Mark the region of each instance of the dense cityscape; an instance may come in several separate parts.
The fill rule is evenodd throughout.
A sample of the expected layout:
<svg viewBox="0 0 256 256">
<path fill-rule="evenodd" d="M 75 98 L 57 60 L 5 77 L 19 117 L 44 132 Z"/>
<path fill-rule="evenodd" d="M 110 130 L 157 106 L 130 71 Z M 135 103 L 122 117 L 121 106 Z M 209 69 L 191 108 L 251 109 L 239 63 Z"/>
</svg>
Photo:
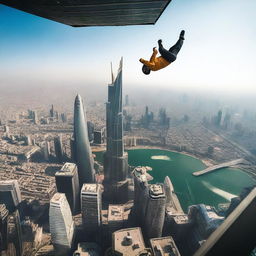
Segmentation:
<svg viewBox="0 0 256 256">
<path fill-rule="evenodd" d="M 167 114 L 167 110 L 161 107 L 157 118 L 147 105 L 141 115 L 137 115 L 136 106 L 131 106 L 128 94 L 122 99 L 122 60 L 116 78 L 112 75 L 112 82 L 108 87 L 108 97 L 106 105 L 106 120 L 102 114 L 104 105 L 93 103 L 94 115 L 85 110 L 82 97 L 78 94 L 74 101 L 74 113 L 58 112 L 53 105 L 49 106 L 48 113 L 30 109 L 26 112 L 6 113 L 2 112 L 1 118 L 0 171 L 1 178 L 0 185 L 1 255 L 19 256 L 40 255 L 178 255 L 193 255 L 210 235 L 236 207 L 238 202 L 248 194 L 252 188 L 246 188 L 239 197 L 234 197 L 221 211 L 212 206 L 203 204 L 192 205 L 187 209 L 182 209 L 178 197 L 171 180 L 167 175 L 161 183 L 154 183 L 150 166 L 128 166 L 128 153 L 123 149 L 142 148 L 157 148 L 185 153 L 202 159 L 207 167 L 237 159 L 244 159 L 236 164 L 251 175 L 255 175 L 254 155 L 220 133 L 220 127 L 227 129 L 227 118 L 222 118 L 220 112 L 210 121 L 203 118 L 202 122 L 191 122 L 188 115 L 184 115 L 180 121 L 173 122 Z M 103 162 L 97 161 L 95 153 L 105 150 Z M 12 119 L 5 118 L 13 115 Z"/>
<path fill-rule="evenodd" d="M 0 256 L 252 256 L 256 256 L 256 154 L 255 61 L 256 55 L 255 18 L 256 0 L 198 0 L 194 1 L 150 0 L 0 0 L 0 217 Z"/>
</svg>

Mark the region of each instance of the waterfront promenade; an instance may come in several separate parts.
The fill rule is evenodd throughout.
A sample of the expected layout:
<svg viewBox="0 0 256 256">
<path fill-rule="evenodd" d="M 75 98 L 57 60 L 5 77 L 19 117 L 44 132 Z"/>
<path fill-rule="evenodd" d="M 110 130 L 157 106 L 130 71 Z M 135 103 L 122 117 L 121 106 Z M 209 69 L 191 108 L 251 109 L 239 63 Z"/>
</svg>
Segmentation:
<svg viewBox="0 0 256 256">
<path fill-rule="evenodd" d="M 237 159 L 230 161 L 220 164 L 212 166 L 209 167 L 203 170 L 194 172 L 193 173 L 194 176 L 200 176 L 217 170 L 223 168 L 234 166 L 243 162 L 244 162 L 244 159 L 242 158 L 238 159 Z"/>
</svg>

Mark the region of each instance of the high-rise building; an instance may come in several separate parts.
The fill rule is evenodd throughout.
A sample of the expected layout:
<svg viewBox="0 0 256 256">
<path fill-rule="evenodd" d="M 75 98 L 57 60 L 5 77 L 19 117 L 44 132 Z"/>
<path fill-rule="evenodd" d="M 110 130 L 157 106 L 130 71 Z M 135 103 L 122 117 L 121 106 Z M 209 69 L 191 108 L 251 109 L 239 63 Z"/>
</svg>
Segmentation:
<svg viewBox="0 0 256 256">
<path fill-rule="evenodd" d="M 133 218 L 137 225 L 141 225 L 142 226 L 145 220 L 146 209 L 147 205 L 148 197 L 149 193 L 148 182 L 149 181 L 153 179 L 147 172 L 148 170 L 152 169 L 152 168 L 145 166 L 138 166 L 133 170 L 134 180 L 134 204 L 132 212 L 133 214 Z"/>
<path fill-rule="evenodd" d="M 109 234 L 111 234 L 116 231 L 121 229 L 124 228 L 124 205 L 113 205 L 109 204 L 108 211 L 108 220 L 107 218 L 108 224 L 108 230 Z"/>
<path fill-rule="evenodd" d="M 34 124 L 38 124 L 39 120 L 38 121 L 38 116 L 37 111 L 32 111 L 32 116 L 33 122 Z"/>
<path fill-rule="evenodd" d="M 4 126 L 4 131 L 5 133 L 9 133 L 9 126 L 5 125 Z"/>
<path fill-rule="evenodd" d="M 13 231 L 11 235 L 9 235 L 13 238 L 11 239 L 14 244 L 16 252 L 16 256 L 22 256 L 23 254 L 23 241 L 21 225 L 20 217 L 18 209 L 17 211 L 16 209 L 10 217 L 9 215 L 9 225 L 12 227 L 9 229 Z"/>
<path fill-rule="evenodd" d="M 81 205 L 82 219 L 83 225 L 86 231 L 92 232 L 97 231 L 101 224 L 101 220 L 102 200 L 102 189 L 100 184 L 83 184 L 81 191 Z"/>
<path fill-rule="evenodd" d="M 75 145 L 74 142 L 74 138 L 73 135 L 70 139 L 70 155 L 71 153 L 70 158 L 72 162 L 76 162 L 75 155 L 75 147 L 74 149 Z"/>
<path fill-rule="evenodd" d="M 66 113 L 61 113 L 61 119 L 63 123 L 66 123 L 67 121 L 67 117 Z"/>
<path fill-rule="evenodd" d="M 53 119 L 55 111 L 54 110 L 54 106 L 52 104 L 50 111 L 50 117 L 52 117 Z"/>
<path fill-rule="evenodd" d="M 93 142 L 94 136 L 94 124 L 92 122 L 88 121 L 87 120 L 88 135 L 89 141 L 90 143 Z"/>
<path fill-rule="evenodd" d="M 64 193 L 56 193 L 52 198 L 50 202 L 49 218 L 50 230 L 53 245 L 54 245 L 56 255 L 65 256 L 69 255 L 70 250 L 72 246 L 74 229 L 74 224 L 70 208 L 68 202 Z"/>
<path fill-rule="evenodd" d="M 64 155 L 62 141 L 62 137 L 60 134 L 59 136 L 54 138 L 54 145 L 56 157 L 58 162 L 61 163 L 62 163 L 64 159 Z"/>
<path fill-rule="evenodd" d="M 45 160 L 48 161 L 49 161 L 50 157 L 50 142 L 46 140 L 43 145 L 43 155 Z"/>
<path fill-rule="evenodd" d="M 129 96 L 127 94 L 125 97 L 125 106 L 129 106 Z"/>
<path fill-rule="evenodd" d="M 202 241 L 208 238 L 212 232 L 218 228 L 220 224 L 224 221 L 224 217 L 218 215 L 214 207 L 209 206 L 202 204 L 198 204 L 200 205 L 193 205 L 189 206 L 188 213 L 188 217 L 191 223 L 194 223 L 194 230 L 195 228 L 197 234 L 197 238 Z"/>
<path fill-rule="evenodd" d="M 147 206 L 145 214 L 145 222 L 144 227 L 147 238 L 154 238 L 161 237 L 162 233 L 163 225 L 164 224 L 165 212 L 166 199 L 163 184 L 153 184 L 149 186 L 149 192 Z"/>
<path fill-rule="evenodd" d="M 26 136 L 25 137 L 25 144 L 30 146 L 31 144 L 32 146 L 32 142 L 31 137 L 32 136 L 28 135 Z"/>
<path fill-rule="evenodd" d="M 1 256 L 1 251 L 6 250 L 8 245 L 8 238 L 7 240 L 8 234 L 7 226 L 8 222 L 7 219 L 9 212 L 6 208 L 5 204 L 0 204 L 0 254 Z"/>
<path fill-rule="evenodd" d="M 13 212 L 20 203 L 21 201 L 21 194 L 19 186 L 17 180 L 3 180 L 5 181 L 0 181 L 0 204 L 5 204 L 7 209 L 10 211 L 8 212 Z"/>
<path fill-rule="evenodd" d="M 59 120 L 59 112 L 57 111 L 55 111 L 55 116 L 56 120 Z"/>
<path fill-rule="evenodd" d="M 184 214 L 183 210 L 182 209 L 178 198 L 177 197 L 176 193 L 174 192 L 174 188 L 170 179 L 168 176 L 166 176 L 164 182 L 164 188 L 166 196 L 166 211 L 168 212 L 172 212 L 172 214 Z"/>
<path fill-rule="evenodd" d="M 105 135 L 105 128 L 106 127 L 102 128 L 96 131 L 94 131 L 94 143 L 97 144 L 102 144 L 104 143 Z"/>
<path fill-rule="evenodd" d="M 67 199 L 71 209 L 73 215 L 74 215 L 78 212 L 79 208 L 79 184 L 77 168 L 76 164 L 66 162 L 63 166 L 60 171 L 56 172 L 55 175 L 57 190 L 60 193 L 65 193 Z"/>
<path fill-rule="evenodd" d="M 157 238 L 150 239 L 151 246 L 153 250 L 155 256 L 164 256 L 169 255 L 176 256 L 180 256 L 179 250 L 178 249 L 172 237 L 170 235 L 169 237 L 165 237 Z"/>
<path fill-rule="evenodd" d="M 108 200 L 115 203 L 121 203 L 126 201 L 128 196 L 128 181 L 127 177 L 128 167 L 128 154 L 124 152 L 123 133 L 123 117 L 122 94 L 122 60 L 121 60 L 117 76 L 115 80 L 113 78 L 112 83 L 108 87 L 108 102 L 106 103 L 107 135 L 107 149 L 104 155 L 104 197 Z"/>
<path fill-rule="evenodd" d="M 94 163 L 91 150 L 88 136 L 87 119 L 84 110 L 82 99 L 80 95 L 77 95 L 75 100 L 74 109 L 74 148 L 73 146 L 75 158 L 78 169 L 79 181 L 81 187 L 83 183 L 94 183 L 95 179 Z"/>
<path fill-rule="evenodd" d="M 127 256 L 125 255 L 134 256 L 140 256 L 144 255 L 151 256 L 153 255 L 151 250 L 146 248 L 145 245 L 141 230 L 138 226 L 133 228 L 122 229 L 113 233 L 112 238 L 112 242 L 113 248 L 112 248 L 114 255 Z"/>
</svg>

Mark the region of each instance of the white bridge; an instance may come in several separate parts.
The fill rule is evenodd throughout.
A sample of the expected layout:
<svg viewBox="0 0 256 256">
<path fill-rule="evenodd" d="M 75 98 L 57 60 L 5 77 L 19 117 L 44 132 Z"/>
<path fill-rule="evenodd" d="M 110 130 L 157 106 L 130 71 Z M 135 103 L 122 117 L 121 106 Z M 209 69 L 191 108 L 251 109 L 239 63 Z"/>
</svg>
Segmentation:
<svg viewBox="0 0 256 256">
<path fill-rule="evenodd" d="M 236 165 L 244 162 L 244 159 L 240 158 L 242 159 L 238 159 L 227 162 L 220 164 L 211 166 L 203 170 L 194 172 L 193 175 L 196 176 L 200 176 L 208 173 L 223 168 L 234 166 Z"/>
</svg>

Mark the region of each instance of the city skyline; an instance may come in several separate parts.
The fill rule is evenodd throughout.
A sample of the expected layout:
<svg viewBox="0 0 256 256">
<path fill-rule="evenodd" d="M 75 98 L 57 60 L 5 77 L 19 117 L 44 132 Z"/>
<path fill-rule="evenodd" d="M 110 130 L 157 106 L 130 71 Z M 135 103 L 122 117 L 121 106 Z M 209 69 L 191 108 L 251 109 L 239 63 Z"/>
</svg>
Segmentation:
<svg viewBox="0 0 256 256">
<path fill-rule="evenodd" d="M 122 102 L 122 59 L 116 76 L 112 75 L 112 83 L 108 85 L 108 96 L 105 111 L 102 104 L 93 104 L 88 112 L 92 118 L 88 124 L 81 96 L 76 95 L 73 114 L 60 111 L 54 101 L 39 111 L 33 108 L 19 114 L 21 109 L 14 106 L 10 111 L 6 105 L 6 118 L 1 119 L 0 136 L 0 170 L 2 181 L 0 185 L 0 194 L 4 195 L 0 205 L 0 238 L 8 239 L 8 247 L 0 248 L 9 255 L 18 255 L 31 256 L 70 255 L 74 251 L 89 250 L 96 255 L 102 255 L 101 250 L 112 255 L 157 255 L 161 252 L 171 253 L 177 256 L 190 256 L 199 250 L 217 250 L 210 247 L 211 236 L 222 233 L 215 243 L 222 243 L 221 252 L 212 255 L 219 255 L 226 250 L 235 255 L 248 255 L 255 246 L 255 237 L 252 220 L 255 211 L 249 207 L 256 197 L 255 178 L 255 145 L 256 133 L 251 131 L 250 123 L 255 123 L 255 117 L 246 112 L 238 117 L 235 112 L 226 113 L 225 109 L 216 111 L 196 121 L 191 114 L 195 112 L 198 119 L 198 102 L 193 103 L 189 113 L 178 115 L 178 119 L 161 107 L 158 115 L 142 101 L 132 107 L 127 99 L 124 109 Z M 204 180 L 192 175 L 195 171 L 204 169 L 209 171 L 208 165 L 215 170 L 217 175 L 205 174 Z M 179 100 L 181 105 L 189 101 L 189 97 L 185 93 Z M 241 232 L 235 232 L 242 224 L 247 226 Z M 223 170 L 217 163 L 234 168 Z M 145 107 L 145 114 L 140 116 L 140 107 Z M 94 166 L 88 166 L 93 155 Z M 248 240 L 252 238 L 249 243 L 243 243 L 243 239 Z M 79 179 L 79 167 L 82 167 L 82 172 Z M 234 240 L 240 249 L 233 246 Z M 104 111 L 107 118 L 101 118 Z M 15 210 L 8 216 L 8 210 Z M 80 199 L 81 209 L 77 206 Z M 5 221 L 7 214 L 10 222 Z M 227 229 L 222 232 L 223 224 Z M 83 184 L 81 191 L 78 184 Z M 230 164 L 226 160 L 234 160 Z M 239 164 L 235 169 L 233 164 Z"/>
<path fill-rule="evenodd" d="M 253 0 L 244 2 L 227 0 L 223 1 L 172 1 L 155 25 L 143 26 L 107 27 L 74 28 L 51 21 L 0 5 L 0 27 L 1 43 L 0 56 L 2 61 L 0 65 L 1 71 L 0 87 L 27 87 L 32 86 L 36 88 L 47 86 L 56 86 L 69 87 L 75 84 L 83 85 L 89 89 L 95 85 L 101 85 L 103 90 L 110 80 L 108 67 L 110 62 L 117 63 L 122 55 L 124 59 L 124 79 L 129 87 L 142 86 L 152 88 L 156 86 L 160 88 L 183 88 L 192 90 L 215 91 L 230 93 L 247 91 L 249 93 L 256 93 L 254 72 L 255 64 L 255 24 L 253 16 L 256 4 Z M 153 46 L 157 46 L 157 40 L 162 37 L 164 46 L 169 47 L 175 42 L 181 29 L 186 29 L 185 42 L 177 60 L 167 68 L 146 76 L 141 73 L 141 65 L 138 60 L 142 57 L 146 59 L 150 57 Z"/>
</svg>

